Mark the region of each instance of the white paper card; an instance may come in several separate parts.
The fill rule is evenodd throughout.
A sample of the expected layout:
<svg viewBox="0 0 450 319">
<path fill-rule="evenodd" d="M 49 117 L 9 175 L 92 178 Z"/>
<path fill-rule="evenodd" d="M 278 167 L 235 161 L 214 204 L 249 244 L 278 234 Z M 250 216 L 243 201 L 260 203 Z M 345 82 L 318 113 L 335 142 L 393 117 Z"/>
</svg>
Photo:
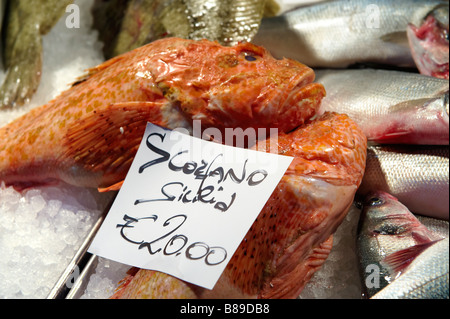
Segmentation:
<svg viewBox="0 0 450 319">
<path fill-rule="evenodd" d="M 289 166 L 293 158 L 279 155 L 232 147 L 207 141 L 174 131 L 167 130 L 149 123 L 139 149 L 121 189 L 106 218 L 89 249 L 90 253 L 136 267 L 164 272 L 183 280 L 209 289 L 213 288 L 237 248 Z"/>
</svg>

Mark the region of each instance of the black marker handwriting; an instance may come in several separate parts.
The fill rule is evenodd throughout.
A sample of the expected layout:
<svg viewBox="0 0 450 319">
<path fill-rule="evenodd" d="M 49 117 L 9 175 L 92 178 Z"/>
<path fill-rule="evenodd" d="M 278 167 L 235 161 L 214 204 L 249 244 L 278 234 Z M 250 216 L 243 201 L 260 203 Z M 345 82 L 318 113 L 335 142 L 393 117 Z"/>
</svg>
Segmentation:
<svg viewBox="0 0 450 319">
<path fill-rule="evenodd" d="M 182 255 L 182 250 L 185 248 L 189 241 L 188 237 L 182 234 L 175 234 L 164 244 L 164 240 L 180 229 L 187 219 L 187 215 L 179 214 L 169 218 L 162 224 L 157 224 L 158 218 L 157 214 L 141 218 L 134 218 L 124 213 L 123 219 L 125 223 L 116 225 L 116 228 L 120 228 L 120 234 L 124 240 L 133 244 L 137 245 L 137 249 L 147 248 L 150 255 L 161 253 L 166 256 L 178 256 Z M 205 264 L 209 266 L 219 265 L 227 259 L 227 252 L 225 248 L 217 246 L 211 247 L 203 242 L 194 242 L 187 247 L 184 253 L 185 257 L 190 260 L 195 260 L 204 259 Z M 153 240 L 147 241 L 145 239 L 137 240 L 134 238 L 133 229 L 137 224 L 144 220 L 152 220 L 155 225 L 154 227 L 163 228 L 167 227 L 167 231 L 161 236 Z M 145 232 L 151 234 L 151 227 Z M 155 248 L 158 244 L 165 247 Z"/>
</svg>

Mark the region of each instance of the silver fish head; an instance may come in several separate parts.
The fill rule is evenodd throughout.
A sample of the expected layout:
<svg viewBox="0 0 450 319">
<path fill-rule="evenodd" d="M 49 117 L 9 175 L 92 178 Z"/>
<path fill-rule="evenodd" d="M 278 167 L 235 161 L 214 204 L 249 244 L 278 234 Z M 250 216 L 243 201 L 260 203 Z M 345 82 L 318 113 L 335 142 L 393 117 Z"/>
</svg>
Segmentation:
<svg viewBox="0 0 450 319">
<path fill-rule="evenodd" d="M 364 201 L 362 213 L 359 226 L 359 237 L 369 236 L 371 240 L 376 241 L 376 245 L 380 251 L 380 255 L 385 255 L 396 250 L 426 241 L 431 241 L 430 232 L 397 198 L 383 191 L 376 191 L 368 195 Z"/>
<path fill-rule="evenodd" d="M 422 74 L 448 79 L 449 77 L 449 3 L 439 5 L 428 14 L 424 20 L 422 25 L 418 27 L 410 23 L 407 30 L 408 41 L 410 45 L 413 58 L 419 70 Z"/>
<path fill-rule="evenodd" d="M 395 252 L 415 245 L 420 243 L 432 241 L 432 233 L 422 224 L 417 219 L 408 209 L 393 196 L 383 191 L 376 191 L 371 193 L 365 198 L 358 228 L 357 242 L 357 246 L 360 262 L 360 271 L 363 281 L 364 295 L 370 297 L 389 284 L 395 279 L 392 275 L 390 269 L 384 265 L 382 261 L 389 255 Z"/>
</svg>

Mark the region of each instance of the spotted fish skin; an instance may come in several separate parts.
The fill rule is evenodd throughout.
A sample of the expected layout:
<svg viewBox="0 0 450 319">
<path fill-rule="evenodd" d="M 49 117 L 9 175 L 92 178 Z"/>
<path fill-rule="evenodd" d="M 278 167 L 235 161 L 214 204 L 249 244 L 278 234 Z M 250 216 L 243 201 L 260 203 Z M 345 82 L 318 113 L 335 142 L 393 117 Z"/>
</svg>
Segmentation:
<svg viewBox="0 0 450 319">
<path fill-rule="evenodd" d="M 365 168 L 367 143 L 364 133 L 348 116 L 334 113 L 327 113 L 308 123 L 291 133 L 279 135 L 276 141 L 272 139 L 257 145 L 256 149 L 269 151 L 268 145 L 276 145 L 279 154 L 295 157 L 287 171 L 239 246 L 213 290 L 207 290 L 184 283 L 183 288 L 168 294 L 154 295 L 151 291 L 167 291 L 169 286 L 180 286 L 181 281 L 168 275 L 158 273 L 159 281 L 154 280 L 156 272 L 149 270 L 136 270 L 123 281 L 112 298 L 192 298 L 193 293 L 197 298 L 296 298 L 312 276 L 321 266 L 326 259 L 332 247 L 332 236 L 351 206 L 357 189 L 361 182 Z"/>
<path fill-rule="evenodd" d="M 247 43 L 243 43 L 233 47 L 224 47 L 215 42 L 169 38 L 156 41 L 107 61 L 91 70 L 69 89 L 50 102 L 33 110 L 0 129 L 0 181 L 18 188 L 55 181 L 62 181 L 79 186 L 114 189 L 114 185 L 120 185 L 128 171 L 148 122 L 172 129 L 180 127 L 191 128 L 193 120 L 202 120 L 202 127 L 215 127 L 221 129 L 228 127 L 278 128 L 282 132 L 286 132 L 300 125 L 314 115 L 325 93 L 323 86 L 314 82 L 314 71 L 299 62 L 286 59 L 276 60 L 263 48 Z"/>
</svg>

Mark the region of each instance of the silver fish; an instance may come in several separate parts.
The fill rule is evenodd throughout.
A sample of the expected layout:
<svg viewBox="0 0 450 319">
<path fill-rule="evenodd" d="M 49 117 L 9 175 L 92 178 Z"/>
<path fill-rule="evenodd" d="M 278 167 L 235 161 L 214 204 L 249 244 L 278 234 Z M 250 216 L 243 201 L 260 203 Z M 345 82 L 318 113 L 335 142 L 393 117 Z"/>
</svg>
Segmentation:
<svg viewBox="0 0 450 319">
<path fill-rule="evenodd" d="M 408 25 L 407 32 L 407 36 L 414 60 L 421 74 L 447 79 L 449 79 L 449 7 L 447 2 L 447 5 L 436 7 L 425 20 L 421 26 L 417 27 L 412 24 Z"/>
<path fill-rule="evenodd" d="M 356 69 L 352 70 L 320 70 L 316 72 L 316 81 L 324 85 L 327 91 L 327 95 L 322 102 L 320 112 L 332 111 L 349 115 L 363 130 L 369 141 L 384 144 L 395 144 L 399 143 L 433 145 L 449 145 L 449 82 L 446 80 L 408 72 L 367 69 Z"/>
<path fill-rule="evenodd" d="M 415 66 L 408 43 L 406 33 L 408 24 L 420 25 L 422 20 L 438 5 L 448 3 L 448 1 L 426 0 L 401 0 L 397 1 L 381 0 L 377 1 L 371 0 L 336 0 L 306 7 L 299 8 L 277 17 L 263 19 L 260 28 L 252 42 L 266 47 L 274 56 L 291 58 L 301 61 L 311 67 L 345 67 L 352 64 L 368 62 L 410 67 Z"/>
<path fill-rule="evenodd" d="M 427 228 L 400 202 L 393 195 L 380 191 L 369 193 L 365 200 L 358 227 L 357 240 L 357 248 L 360 259 L 360 269 L 362 277 L 363 296 L 370 298 L 384 289 L 396 291 L 389 298 L 405 297 L 414 298 L 420 297 L 425 298 L 432 296 L 441 297 L 446 293 L 448 298 L 448 238 L 446 251 L 441 245 L 442 237 Z M 405 272 L 409 261 L 414 258 L 418 261 L 427 263 L 432 271 L 422 273 L 422 276 L 417 276 L 418 271 L 422 272 L 422 268 L 410 265 L 408 269 L 409 273 Z M 437 254 L 434 258 L 429 258 L 428 250 L 433 249 Z M 403 280 L 397 281 L 404 276 L 409 277 L 410 282 L 404 284 Z M 444 273 L 444 282 L 438 277 Z M 415 287 L 416 291 L 409 291 L 409 287 Z M 446 270 L 440 266 L 445 265 L 445 259 L 447 263 Z M 398 270 L 402 270 L 403 274 L 399 277 Z M 447 277 L 445 286 L 445 272 Z M 404 287 L 408 292 L 403 292 Z"/>
<path fill-rule="evenodd" d="M 449 146 L 412 146 L 408 145 L 384 146 L 368 146 L 366 169 L 362 183 L 358 191 L 359 195 L 367 195 L 370 191 L 381 190 L 387 192 L 396 197 L 413 213 L 448 220 L 449 218 Z"/>
</svg>

